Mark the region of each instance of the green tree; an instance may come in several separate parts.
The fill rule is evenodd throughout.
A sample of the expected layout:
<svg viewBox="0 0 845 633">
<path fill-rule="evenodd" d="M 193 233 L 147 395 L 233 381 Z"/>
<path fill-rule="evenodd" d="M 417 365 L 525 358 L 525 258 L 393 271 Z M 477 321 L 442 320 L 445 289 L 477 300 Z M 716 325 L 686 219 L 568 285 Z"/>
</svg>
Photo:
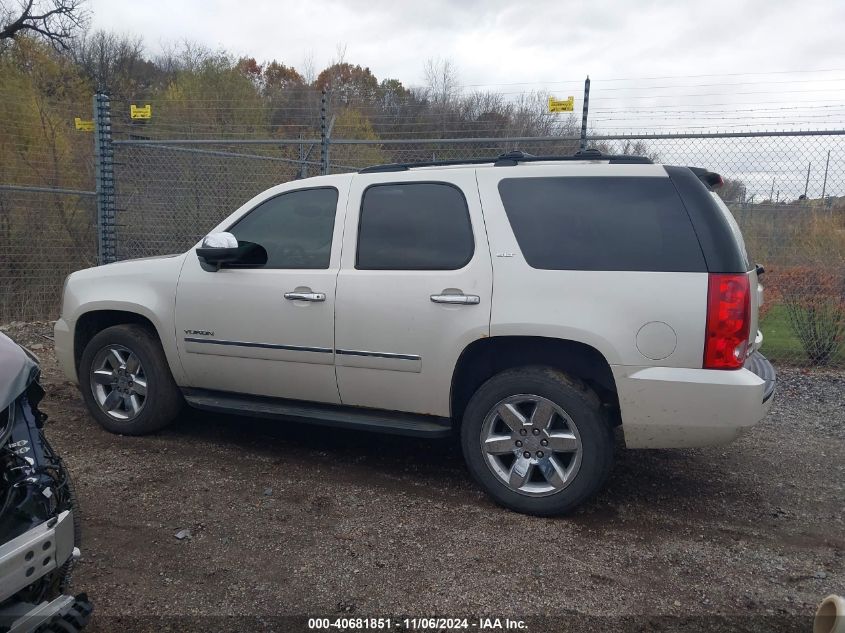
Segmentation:
<svg viewBox="0 0 845 633">
<path fill-rule="evenodd" d="M 186 50 L 183 62 L 176 70 L 175 75 L 160 96 L 157 111 L 150 126 L 153 131 L 160 127 L 166 131 L 178 126 L 186 133 L 193 135 L 250 137 L 267 136 L 267 109 L 252 77 L 227 55 L 220 53 L 209 53 L 198 58 L 193 51 Z"/>
<path fill-rule="evenodd" d="M 91 133 L 76 131 L 73 117 L 89 118 L 92 106 L 89 85 L 71 62 L 42 41 L 19 36 L 0 58 L 0 183 L 44 187 L 89 190 L 93 188 Z M 71 271 L 94 263 L 95 249 L 93 200 L 88 197 L 51 193 L 22 193 L 0 190 L 0 267 L 9 281 L 0 288 L 0 318 L 36 318 L 53 313 L 62 278 Z"/>
<path fill-rule="evenodd" d="M 346 108 L 337 115 L 334 127 L 333 138 L 371 140 L 373 144 L 336 145 L 332 147 L 331 162 L 350 167 L 362 167 L 387 162 L 385 155 L 378 143 L 379 138 L 368 118 L 360 111 L 350 108 Z"/>
</svg>

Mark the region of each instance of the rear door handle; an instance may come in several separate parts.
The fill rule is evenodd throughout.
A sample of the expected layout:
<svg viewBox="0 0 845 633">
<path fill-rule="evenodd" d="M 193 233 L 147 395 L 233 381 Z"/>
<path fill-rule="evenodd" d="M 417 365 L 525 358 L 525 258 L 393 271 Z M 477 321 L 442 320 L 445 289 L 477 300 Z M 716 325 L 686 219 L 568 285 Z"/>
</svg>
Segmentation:
<svg viewBox="0 0 845 633">
<path fill-rule="evenodd" d="M 284 298 L 290 300 L 297 300 L 315 302 L 324 302 L 327 296 L 323 293 L 313 292 L 288 292 L 284 294 Z"/>
<path fill-rule="evenodd" d="M 477 295 L 449 294 L 436 294 L 430 296 L 430 300 L 435 303 L 465 305 L 476 305 L 480 303 L 480 297 Z"/>
</svg>

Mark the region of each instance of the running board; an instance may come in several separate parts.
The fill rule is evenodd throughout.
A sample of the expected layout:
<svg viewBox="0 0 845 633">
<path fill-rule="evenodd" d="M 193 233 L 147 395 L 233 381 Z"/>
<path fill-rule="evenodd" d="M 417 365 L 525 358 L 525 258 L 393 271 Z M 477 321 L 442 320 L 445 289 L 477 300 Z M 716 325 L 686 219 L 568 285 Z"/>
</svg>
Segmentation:
<svg viewBox="0 0 845 633">
<path fill-rule="evenodd" d="M 343 428 L 400 435 L 429 438 L 442 438 L 452 434 L 450 419 L 435 416 L 317 403 L 198 389 L 183 389 L 184 396 L 189 405 L 198 409 L 220 413 L 275 419 L 284 419 Z"/>
</svg>

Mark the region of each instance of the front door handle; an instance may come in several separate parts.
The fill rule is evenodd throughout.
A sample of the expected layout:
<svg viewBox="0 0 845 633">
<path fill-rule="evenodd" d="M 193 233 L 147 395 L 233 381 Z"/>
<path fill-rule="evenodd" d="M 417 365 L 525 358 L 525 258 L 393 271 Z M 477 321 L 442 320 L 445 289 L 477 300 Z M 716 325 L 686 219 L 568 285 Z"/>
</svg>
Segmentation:
<svg viewBox="0 0 845 633">
<path fill-rule="evenodd" d="M 284 294 L 284 298 L 290 300 L 297 300 L 315 302 L 321 302 L 325 301 L 326 297 L 325 293 L 313 292 L 298 292 L 288 292 Z"/>
<path fill-rule="evenodd" d="M 476 305 L 480 303 L 480 297 L 477 295 L 451 294 L 437 294 L 430 296 L 430 300 L 435 303 L 463 305 Z"/>
</svg>

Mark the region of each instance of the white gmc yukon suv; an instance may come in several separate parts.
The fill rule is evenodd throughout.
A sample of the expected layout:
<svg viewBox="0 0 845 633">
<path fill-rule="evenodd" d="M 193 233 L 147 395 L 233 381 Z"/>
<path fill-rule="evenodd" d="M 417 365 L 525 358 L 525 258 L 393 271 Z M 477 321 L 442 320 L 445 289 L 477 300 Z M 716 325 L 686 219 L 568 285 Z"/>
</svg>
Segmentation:
<svg viewBox="0 0 845 633">
<path fill-rule="evenodd" d="M 376 166 L 351 174 L 323 176 L 285 183 L 259 194 L 221 222 L 199 245 L 180 255 L 122 262 L 75 272 L 66 280 L 61 317 L 55 325 L 56 354 L 68 377 L 78 383 L 91 413 L 105 429 L 124 435 L 157 431 L 174 419 L 184 402 L 201 409 L 432 438 L 458 434 L 470 473 L 497 502 L 521 512 L 547 516 L 568 511 L 599 490 L 611 470 L 616 426 L 628 448 L 698 447 L 728 442 L 763 418 L 771 402 L 776 376 L 760 351 L 757 315 L 762 292 L 733 216 L 710 188 L 722 179 L 702 169 L 657 165 L 642 157 L 604 155 L 590 150 L 568 157 L 537 157 L 515 152 L 484 161 Z"/>
</svg>

